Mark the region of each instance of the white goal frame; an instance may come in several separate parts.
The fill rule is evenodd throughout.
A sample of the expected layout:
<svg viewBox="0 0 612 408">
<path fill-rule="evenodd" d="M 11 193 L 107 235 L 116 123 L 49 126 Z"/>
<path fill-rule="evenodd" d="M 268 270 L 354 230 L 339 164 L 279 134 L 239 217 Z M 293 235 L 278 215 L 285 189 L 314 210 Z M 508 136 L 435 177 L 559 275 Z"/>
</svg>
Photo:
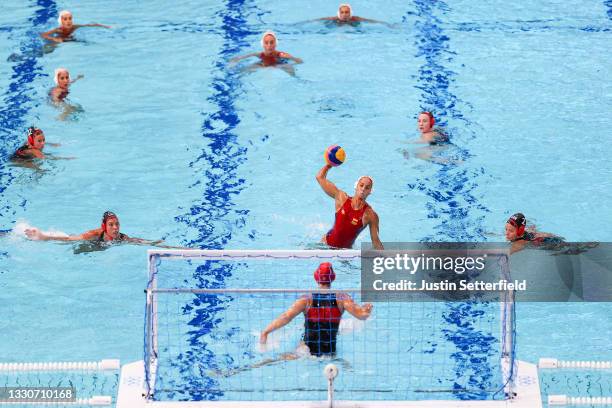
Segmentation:
<svg viewBox="0 0 612 408">
<path fill-rule="evenodd" d="M 145 347 L 145 359 L 124 366 L 120 382 L 117 404 L 117 408 L 153 407 L 157 408 L 176 407 L 217 407 L 221 408 L 242 407 L 331 407 L 329 401 L 205 401 L 191 402 L 155 401 L 151 399 L 151 392 L 154 388 L 157 369 L 158 346 L 157 337 L 157 297 L 159 293 L 177 291 L 158 288 L 157 265 L 160 260 L 198 259 L 205 260 L 230 260 L 234 259 L 263 260 L 292 258 L 297 259 L 341 260 L 360 259 L 363 253 L 358 250 L 155 250 L 148 250 L 148 274 L 149 278 L 146 292 Z M 513 292 L 504 292 L 504 299 L 500 301 L 501 325 L 500 329 L 501 333 L 502 378 L 504 382 L 504 400 L 469 401 L 451 400 L 387 401 L 334 401 L 333 406 L 338 408 L 349 407 L 383 407 L 478 408 L 500 408 L 504 407 L 525 408 L 538 408 L 542 406 L 536 365 L 514 360 L 514 332 L 515 316 Z M 510 256 L 506 250 L 484 249 L 482 250 L 462 250 L 462 254 L 485 254 L 500 257 L 507 265 Z M 235 292 L 241 290 L 221 289 L 183 289 L 194 293 Z M 248 292 L 284 292 L 288 289 L 263 289 L 259 290 L 247 289 Z M 406 251 L 406 253 L 422 254 L 435 251 L 430 250 Z M 384 256 L 385 251 L 376 251 L 377 256 Z M 504 272 L 509 274 L 509 268 L 505 267 Z M 327 381 L 322 375 L 322 384 Z"/>
</svg>

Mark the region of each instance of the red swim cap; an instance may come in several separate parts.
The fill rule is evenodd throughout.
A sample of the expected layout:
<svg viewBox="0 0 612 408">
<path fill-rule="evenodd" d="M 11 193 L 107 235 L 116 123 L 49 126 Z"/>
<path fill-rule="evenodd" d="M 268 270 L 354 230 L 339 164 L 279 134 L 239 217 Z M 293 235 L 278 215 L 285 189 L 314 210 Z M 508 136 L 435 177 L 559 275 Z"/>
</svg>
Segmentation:
<svg viewBox="0 0 612 408">
<path fill-rule="evenodd" d="M 33 126 L 29 128 L 28 127 L 27 140 L 29 145 L 32 146 L 34 145 L 34 136 L 37 134 L 42 132 L 42 130 Z"/>
<path fill-rule="evenodd" d="M 427 111 L 423 111 L 425 112 L 421 112 L 421 114 L 424 114 L 428 116 L 430 120 L 430 125 L 433 129 L 433 127 L 435 123 L 435 119 L 432 113 Z"/>
<path fill-rule="evenodd" d="M 327 262 L 321 263 L 314 273 L 314 278 L 317 283 L 330 284 L 335 280 L 335 274 L 331 263 Z"/>
</svg>

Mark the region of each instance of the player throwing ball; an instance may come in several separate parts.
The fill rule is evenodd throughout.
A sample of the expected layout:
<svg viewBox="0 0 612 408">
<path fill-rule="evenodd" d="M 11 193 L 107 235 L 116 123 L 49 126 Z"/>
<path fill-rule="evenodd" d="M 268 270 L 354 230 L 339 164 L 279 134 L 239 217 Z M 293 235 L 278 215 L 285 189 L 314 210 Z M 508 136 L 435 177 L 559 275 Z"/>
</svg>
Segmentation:
<svg viewBox="0 0 612 408">
<path fill-rule="evenodd" d="M 327 174 L 330 169 L 344 162 L 344 151 L 337 146 L 331 146 L 327 151 L 325 157 L 327 163 L 319 171 L 316 176 L 317 181 L 325 193 L 335 200 L 335 221 L 331 230 L 323 236 L 322 241 L 331 247 L 338 248 L 352 248 L 354 242 L 363 229 L 368 225 L 370 232 L 371 240 L 375 249 L 384 249 L 379 237 L 379 216 L 366 201 L 367 197 L 372 193 L 373 185 L 373 177 L 364 175 L 358 178 L 354 185 L 355 191 L 352 197 L 340 189 L 333 183 L 327 179 Z"/>
</svg>

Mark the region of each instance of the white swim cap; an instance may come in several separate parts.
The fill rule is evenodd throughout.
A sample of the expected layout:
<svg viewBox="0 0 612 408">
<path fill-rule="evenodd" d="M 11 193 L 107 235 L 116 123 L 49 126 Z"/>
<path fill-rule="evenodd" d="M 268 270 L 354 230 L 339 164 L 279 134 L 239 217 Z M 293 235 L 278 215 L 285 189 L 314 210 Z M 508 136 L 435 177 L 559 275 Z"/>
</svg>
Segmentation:
<svg viewBox="0 0 612 408">
<path fill-rule="evenodd" d="M 55 81 L 56 85 L 59 85 L 58 77 L 61 72 L 66 72 L 70 77 L 69 71 L 65 68 L 60 67 L 60 68 L 55 69 L 54 78 L 54 83 Z"/>
<path fill-rule="evenodd" d="M 267 35 L 270 35 L 274 37 L 276 45 L 278 46 L 278 40 L 276 34 L 272 31 L 266 31 L 262 36 L 260 42 L 260 43 L 263 49 L 264 47 L 264 40 Z"/>
<path fill-rule="evenodd" d="M 62 24 L 62 16 L 65 15 L 71 15 L 73 14 L 69 11 L 67 10 L 63 10 L 59 13 L 58 22 L 61 26 Z"/>
<path fill-rule="evenodd" d="M 339 8 L 338 6 L 337 16 L 339 20 L 340 18 L 340 9 L 343 7 L 348 7 L 349 11 L 349 16 L 352 17 L 352 7 L 347 3 L 342 3 L 344 4 L 340 4 Z"/>
<path fill-rule="evenodd" d="M 373 187 L 374 181 L 372 177 L 368 175 L 363 175 L 358 178 L 354 184 L 354 187 L 356 190 L 359 183 L 359 182 L 362 178 L 366 178 L 370 179 L 371 183 L 372 183 L 372 187 L 371 192 L 373 192 Z"/>
</svg>

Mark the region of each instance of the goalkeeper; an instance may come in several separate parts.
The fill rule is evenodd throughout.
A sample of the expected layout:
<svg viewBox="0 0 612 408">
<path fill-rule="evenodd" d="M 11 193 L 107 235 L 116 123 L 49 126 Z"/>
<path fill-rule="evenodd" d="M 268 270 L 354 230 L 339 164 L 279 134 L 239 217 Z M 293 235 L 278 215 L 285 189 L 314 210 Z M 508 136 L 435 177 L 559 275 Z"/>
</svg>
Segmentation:
<svg viewBox="0 0 612 408">
<path fill-rule="evenodd" d="M 312 356 L 334 356 L 336 352 L 336 341 L 341 318 L 345 310 L 358 319 L 365 320 L 369 318 L 374 305 L 367 303 L 361 306 L 355 303 L 349 295 L 326 292 L 312 293 L 299 299 L 286 311 L 273 321 L 261 332 L 260 343 L 265 344 L 270 333 L 284 326 L 293 320 L 298 314 L 303 313 L 305 317 L 303 342 L 299 345 L 297 354 L 287 354 L 284 359 L 289 360 L 299 357 L 299 351 L 306 347 Z M 320 264 L 314 274 L 314 278 L 320 289 L 329 290 L 332 282 L 336 279 L 331 263 L 326 262 Z"/>
</svg>

